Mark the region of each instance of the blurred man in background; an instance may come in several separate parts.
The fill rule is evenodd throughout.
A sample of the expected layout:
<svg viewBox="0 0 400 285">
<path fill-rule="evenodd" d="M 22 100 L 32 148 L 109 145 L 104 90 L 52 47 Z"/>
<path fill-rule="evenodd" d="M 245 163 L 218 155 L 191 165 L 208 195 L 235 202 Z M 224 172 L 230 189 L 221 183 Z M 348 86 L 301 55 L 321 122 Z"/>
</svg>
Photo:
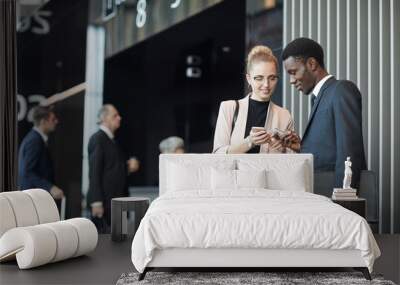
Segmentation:
<svg viewBox="0 0 400 285">
<path fill-rule="evenodd" d="M 54 199 L 58 200 L 63 198 L 64 192 L 54 184 L 54 174 L 53 165 L 48 148 L 48 136 L 55 130 L 58 123 L 58 120 L 52 108 L 43 106 L 36 106 L 33 110 L 33 119 L 34 127 L 24 138 L 21 143 L 19 151 L 18 160 L 19 165 L 18 172 L 18 181 L 19 189 L 41 188 L 48 191 L 52 195 Z"/>
<path fill-rule="evenodd" d="M 114 139 L 115 133 L 120 126 L 121 118 L 116 108 L 110 104 L 105 104 L 99 111 L 98 116 L 99 130 L 90 138 L 88 146 L 89 162 L 89 189 L 87 197 L 87 201 L 93 221 L 96 225 L 100 232 L 106 232 L 109 230 L 104 228 L 110 226 L 111 216 L 111 199 L 117 197 L 124 197 L 129 196 L 128 191 L 127 178 L 130 173 L 136 172 L 139 168 L 139 161 L 133 157 L 127 161 L 122 151 Z M 106 226 L 102 223 L 105 222 Z"/>
<path fill-rule="evenodd" d="M 185 152 L 184 147 L 184 140 L 181 138 L 176 136 L 172 136 L 165 139 L 160 142 L 159 147 L 161 153 L 183 153 Z"/>
</svg>

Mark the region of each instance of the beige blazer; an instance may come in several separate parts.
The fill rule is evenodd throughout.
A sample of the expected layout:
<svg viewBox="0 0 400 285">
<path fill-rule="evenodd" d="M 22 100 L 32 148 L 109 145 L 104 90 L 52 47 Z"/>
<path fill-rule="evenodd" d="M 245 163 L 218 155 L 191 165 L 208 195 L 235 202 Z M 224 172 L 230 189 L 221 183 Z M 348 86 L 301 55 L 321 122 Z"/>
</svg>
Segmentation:
<svg viewBox="0 0 400 285">
<path fill-rule="evenodd" d="M 229 146 L 241 143 L 244 138 L 248 112 L 249 100 L 249 95 L 238 101 L 239 110 L 234 129 L 231 137 L 231 132 L 233 117 L 235 110 L 235 101 L 233 100 L 225 101 L 221 102 L 215 131 L 213 153 L 227 153 Z M 278 128 L 282 130 L 294 130 L 293 120 L 288 110 L 278 106 L 271 101 L 269 105 L 265 125 L 266 131 L 275 129 L 273 128 Z M 269 148 L 269 143 L 260 146 L 260 153 L 268 153 L 277 152 Z M 290 152 L 289 148 L 287 151 Z"/>
</svg>

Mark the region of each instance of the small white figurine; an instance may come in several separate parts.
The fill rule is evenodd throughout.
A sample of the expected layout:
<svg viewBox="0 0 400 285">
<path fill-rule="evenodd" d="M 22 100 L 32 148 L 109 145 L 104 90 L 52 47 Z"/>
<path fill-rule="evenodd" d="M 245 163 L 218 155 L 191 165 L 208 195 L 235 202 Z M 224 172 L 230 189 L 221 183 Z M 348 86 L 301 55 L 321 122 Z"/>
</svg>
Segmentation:
<svg viewBox="0 0 400 285">
<path fill-rule="evenodd" d="M 347 157 L 347 160 L 343 163 L 345 163 L 345 167 L 343 183 L 343 189 L 351 189 L 352 169 L 351 171 L 352 162 L 350 161 L 350 157 Z"/>
</svg>

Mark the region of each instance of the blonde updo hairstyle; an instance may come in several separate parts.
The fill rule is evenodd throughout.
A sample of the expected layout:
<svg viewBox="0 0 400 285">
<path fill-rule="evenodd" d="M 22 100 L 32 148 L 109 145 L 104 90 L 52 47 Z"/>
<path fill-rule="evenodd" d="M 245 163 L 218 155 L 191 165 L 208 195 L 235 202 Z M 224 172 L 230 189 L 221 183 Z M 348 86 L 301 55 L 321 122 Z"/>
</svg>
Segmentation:
<svg viewBox="0 0 400 285">
<path fill-rule="evenodd" d="M 246 72 L 249 73 L 252 67 L 253 63 L 262 61 L 267 62 L 273 62 L 276 67 L 278 73 L 279 71 L 279 67 L 277 58 L 274 55 L 272 51 L 269 47 L 261 45 L 257 45 L 252 48 L 247 57 L 247 59 Z"/>
</svg>

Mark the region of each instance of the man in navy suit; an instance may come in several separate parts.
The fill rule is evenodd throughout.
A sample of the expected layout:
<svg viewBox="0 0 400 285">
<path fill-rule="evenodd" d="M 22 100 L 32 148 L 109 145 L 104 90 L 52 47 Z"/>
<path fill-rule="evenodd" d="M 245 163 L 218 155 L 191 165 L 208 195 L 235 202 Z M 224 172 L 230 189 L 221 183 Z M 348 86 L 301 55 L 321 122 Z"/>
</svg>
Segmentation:
<svg viewBox="0 0 400 285">
<path fill-rule="evenodd" d="M 23 139 L 20 146 L 18 160 L 19 165 L 18 172 L 18 181 L 19 189 L 41 188 L 50 192 L 54 199 L 61 199 L 64 195 L 63 191 L 54 184 L 54 178 L 53 167 L 47 144 L 49 134 L 55 130 L 58 123 L 58 120 L 55 114 L 50 107 L 38 106 L 33 109 L 33 117 L 34 127 Z"/>
<path fill-rule="evenodd" d="M 358 188 L 361 170 L 366 169 L 362 132 L 362 116 L 361 95 L 359 90 L 355 84 L 346 80 L 337 80 L 326 71 L 324 64 L 324 53 L 322 47 L 316 42 L 307 38 L 299 38 L 294 40 L 285 47 L 282 54 L 285 69 L 289 75 L 291 84 L 304 94 L 313 96 L 311 114 L 301 142 L 301 153 L 313 153 L 315 171 L 335 171 L 335 187 L 342 187 L 344 172 L 344 163 L 347 157 L 351 157 L 353 174 L 351 187 Z"/>
</svg>

